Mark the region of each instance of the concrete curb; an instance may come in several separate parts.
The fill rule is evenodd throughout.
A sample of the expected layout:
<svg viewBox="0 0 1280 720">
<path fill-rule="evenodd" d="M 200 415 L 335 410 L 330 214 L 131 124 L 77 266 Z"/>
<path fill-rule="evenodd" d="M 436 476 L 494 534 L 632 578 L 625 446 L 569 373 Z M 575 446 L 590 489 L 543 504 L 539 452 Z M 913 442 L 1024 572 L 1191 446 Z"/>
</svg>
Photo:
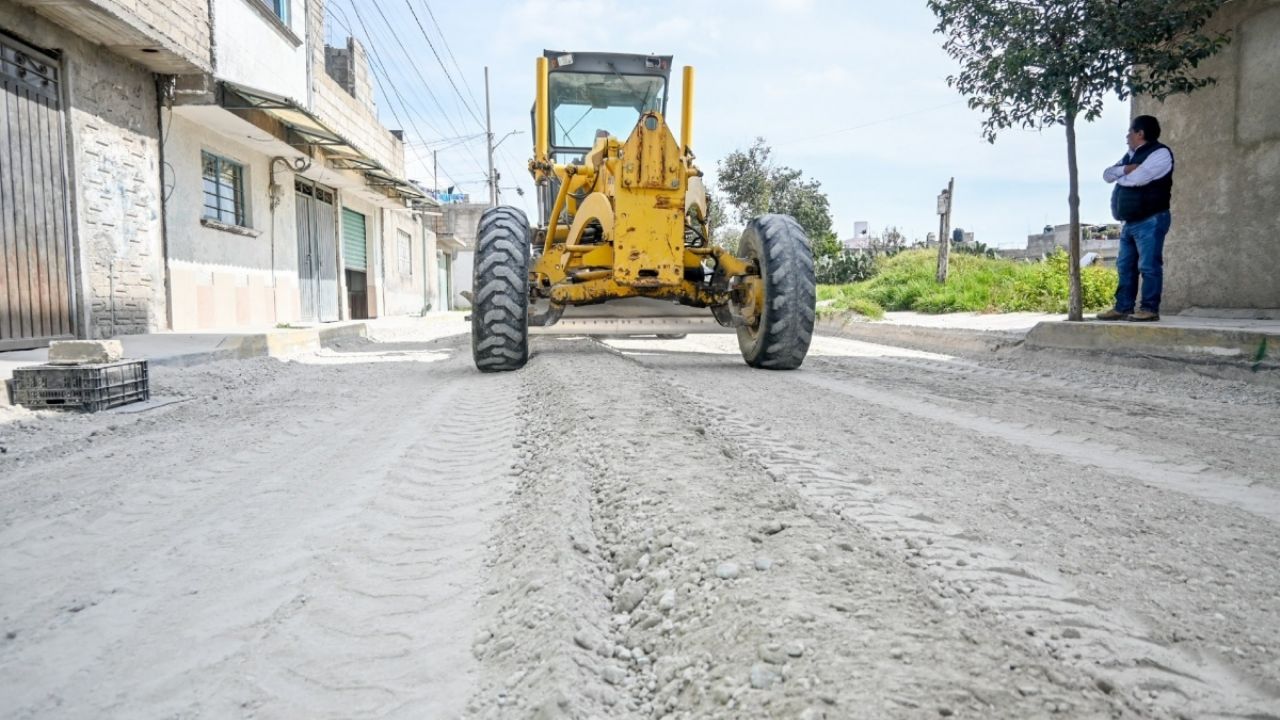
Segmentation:
<svg viewBox="0 0 1280 720">
<path fill-rule="evenodd" d="M 1011 348 L 1082 355 L 1140 366 L 1195 367 L 1197 372 L 1227 379 L 1280 385 L 1280 333 L 1241 329 L 1181 326 L 1174 324 L 1107 323 L 1094 321 L 1075 323 L 1060 321 L 1040 322 L 1028 331 L 988 331 L 965 328 L 938 328 L 869 321 L 853 312 L 824 315 L 816 322 L 815 331 L 821 334 L 950 355 L 983 355 Z"/>
<path fill-rule="evenodd" d="M 870 321 L 855 313 L 824 314 L 815 324 L 815 331 L 821 334 L 874 343 L 885 344 L 944 354 L 984 354 L 1019 345 L 1023 342 L 1024 333 L 1013 331 L 989 331 L 960 328 L 937 328 Z"/>
<path fill-rule="evenodd" d="M 339 339 L 368 337 L 368 323 L 360 322 L 334 326 L 299 329 L 283 329 L 259 334 L 229 337 L 223 346 L 213 350 L 149 359 L 150 365 L 168 367 L 189 367 L 210 362 L 261 357 L 285 358 L 298 354 L 317 351 L 326 344 Z"/>
<path fill-rule="evenodd" d="M 1088 322 L 1047 322 L 1038 324 L 1028 335 L 1024 347 L 1038 350 L 1061 350 L 1140 358 L 1152 358 L 1190 364 L 1259 372 L 1280 370 L 1280 334 L 1258 331 L 1152 324 Z"/>
</svg>

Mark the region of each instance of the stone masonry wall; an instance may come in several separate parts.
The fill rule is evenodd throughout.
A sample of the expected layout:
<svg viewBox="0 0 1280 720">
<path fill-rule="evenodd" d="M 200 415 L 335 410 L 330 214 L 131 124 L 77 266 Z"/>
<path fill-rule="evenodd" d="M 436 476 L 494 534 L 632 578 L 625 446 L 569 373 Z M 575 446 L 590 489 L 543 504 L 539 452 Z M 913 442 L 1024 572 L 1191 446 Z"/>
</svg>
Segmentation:
<svg viewBox="0 0 1280 720">
<path fill-rule="evenodd" d="M 7 0 L 0 0 L 0 27 L 34 46 L 62 53 L 66 81 L 70 83 L 68 177 L 72 189 L 73 243 L 77 276 L 74 280 L 81 306 L 79 327 L 84 334 L 93 338 L 163 329 L 166 319 L 160 212 L 159 149 L 155 82 L 152 73 L 66 31 L 32 12 Z"/>
</svg>

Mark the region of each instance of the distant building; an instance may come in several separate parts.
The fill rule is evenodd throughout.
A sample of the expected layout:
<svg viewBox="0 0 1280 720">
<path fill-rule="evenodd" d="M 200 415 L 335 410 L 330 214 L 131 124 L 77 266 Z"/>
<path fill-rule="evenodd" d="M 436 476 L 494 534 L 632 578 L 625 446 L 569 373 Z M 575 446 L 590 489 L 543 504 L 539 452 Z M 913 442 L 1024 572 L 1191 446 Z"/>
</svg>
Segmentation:
<svg viewBox="0 0 1280 720">
<path fill-rule="evenodd" d="M 846 238 L 841 241 L 842 245 L 845 250 L 856 251 L 866 250 L 870 248 L 872 243 L 872 238 L 865 235 L 860 236 L 856 235 L 854 237 Z"/>
<path fill-rule="evenodd" d="M 1037 260 L 1051 254 L 1058 249 L 1067 250 L 1069 246 L 1070 230 L 1069 223 L 1055 226 L 1046 226 L 1046 231 L 1028 236 L 1026 248 L 1002 249 L 998 251 L 1001 256 L 1012 259 L 1026 259 Z M 1081 223 L 1081 254 L 1096 253 L 1098 262 L 1113 268 L 1118 254 L 1120 224 L 1093 225 Z"/>
</svg>

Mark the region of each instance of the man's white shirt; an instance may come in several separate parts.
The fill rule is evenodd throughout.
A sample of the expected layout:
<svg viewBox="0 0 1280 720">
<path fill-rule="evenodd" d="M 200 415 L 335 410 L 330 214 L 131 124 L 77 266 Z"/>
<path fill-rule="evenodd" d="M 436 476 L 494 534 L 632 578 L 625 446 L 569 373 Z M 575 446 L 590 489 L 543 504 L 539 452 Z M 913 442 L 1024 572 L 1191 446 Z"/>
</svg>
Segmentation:
<svg viewBox="0 0 1280 720">
<path fill-rule="evenodd" d="M 1130 151 L 1121 162 L 1106 169 L 1103 176 L 1107 183 L 1116 183 L 1121 186 L 1134 187 L 1142 186 L 1168 175 L 1173 170 L 1173 158 L 1171 152 L 1166 148 L 1159 148 L 1148 156 L 1143 164 L 1127 175 L 1124 172 L 1124 166 L 1128 164 L 1136 151 Z"/>
</svg>

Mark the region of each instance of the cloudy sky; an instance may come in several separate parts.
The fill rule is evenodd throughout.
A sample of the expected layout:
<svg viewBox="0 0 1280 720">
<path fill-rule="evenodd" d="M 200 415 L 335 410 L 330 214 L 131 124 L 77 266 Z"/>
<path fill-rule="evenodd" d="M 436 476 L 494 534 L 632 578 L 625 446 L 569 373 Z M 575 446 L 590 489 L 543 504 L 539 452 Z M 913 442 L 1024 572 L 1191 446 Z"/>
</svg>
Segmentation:
<svg viewBox="0 0 1280 720">
<path fill-rule="evenodd" d="M 958 66 L 943 53 L 934 18 L 923 1 L 888 2 L 816 0 L 667 1 L 583 0 L 462 0 L 329 0 L 329 42 L 341 42 L 349 30 L 373 49 L 374 72 L 379 82 L 379 111 L 387 127 L 407 129 L 410 175 L 431 185 L 431 151 L 439 151 L 440 184 L 484 197 L 483 67 L 490 67 L 494 135 L 520 130 L 501 144 L 497 159 L 505 201 L 533 209 L 532 188 L 525 165 L 531 152 L 529 113 L 533 96 L 534 60 L 544 49 L 674 54 L 676 65 L 693 64 L 697 72 L 694 148 L 702 168 L 714 179 L 716 160 L 762 136 L 774 147 L 775 159 L 819 181 L 830 197 L 837 233 L 851 237 L 855 221 L 867 221 L 875 232 L 894 224 L 913 239 L 937 228 L 935 197 L 953 175 L 956 183 L 953 222 L 992 246 L 1022 246 L 1028 233 L 1067 221 L 1066 149 L 1063 129 L 1005 131 L 993 146 L 981 138 L 981 120 L 945 82 Z M 1102 169 L 1122 155 L 1128 106 L 1113 99 L 1099 122 L 1079 128 L 1083 221 L 1108 222 L 1108 188 L 1100 180 Z M 669 113 L 678 124 L 679 69 L 673 75 Z M 425 39 L 430 38 L 449 73 L 448 78 Z"/>
</svg>

